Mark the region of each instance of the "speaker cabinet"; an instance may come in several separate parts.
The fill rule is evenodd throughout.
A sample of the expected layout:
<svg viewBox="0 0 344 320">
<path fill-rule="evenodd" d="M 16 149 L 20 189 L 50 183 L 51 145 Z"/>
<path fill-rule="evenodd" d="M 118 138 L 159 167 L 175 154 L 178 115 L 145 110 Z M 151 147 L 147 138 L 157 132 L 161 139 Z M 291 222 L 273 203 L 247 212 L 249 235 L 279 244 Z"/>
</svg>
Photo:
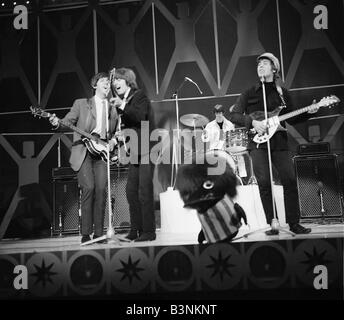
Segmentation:
<svg viewBox="0 0 344 320">
<path fill-rule="evenodd" d="M 77 179 L 76 174 L 74 176 L 62 177 L 55 177 L 53 180 L 53 193 L 54 197 L 53 202 L 53 213 L 54 213 L 52 225 L 52 232 L 54 235 L 63 234 L 79 234 L 79 191 Z"/>
<path fill-rule="evenodd" d="M 293 158 L 294 162 L 296 174 L 299 198 L 300 214 L 300 220 L 304 222 L 337 221 L 343 221 L 343 195 L 341 187 L 340 174 L 338 165 L 337 156 L 332 153 L 327 155 L 309 156 L 297 156 Z"/>
<path fill-rule="evenodd" d="M 80 226 L 81 212 L 79 213 L 80 204 L 79 203 L 79 190 L 77 178 L 77 174 L 71 172 L 65 168 L 59 168 L 58 172 L 54 168 L 53 175 L 53 192 L 54 196 L 53 203 L 53 214 L 52 231 L 54 235 L 79 234 Z M 111 190 L 112 222 L 114 229 L 123 229 L 130 228 L 130 223 L 129 206 L 126 197 L 126 185 L 128 173 L 128 169 L 123 167 L 115 167 L 110 169 Z M 107 188 L 106 190 L 106 206 L 104 218 L 104 232 L 107 229 L 109 220 Z"/>
</svg>

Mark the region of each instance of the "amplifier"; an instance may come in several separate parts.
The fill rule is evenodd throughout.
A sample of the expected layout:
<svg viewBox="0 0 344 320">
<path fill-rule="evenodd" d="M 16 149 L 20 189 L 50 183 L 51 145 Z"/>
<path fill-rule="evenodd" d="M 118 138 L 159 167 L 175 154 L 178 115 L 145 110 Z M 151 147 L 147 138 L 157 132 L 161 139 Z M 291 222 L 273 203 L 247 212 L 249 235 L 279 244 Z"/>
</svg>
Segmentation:
<svg viewBox="0 0 344 320">
<path fill-rule="evenodd" d="M 77 173 L 70 167 L 58 167 L 52 169 L 52 176 L 53 180 L 58 179 L 68 179 L 76 177 Z"/>
<path fill-rule="evenodd" d="M 330 144 L 327 142 L 321 142 L 317 143 L 313 143 L 303 144 L 298 145 L 298 154 L 301 155 L 308 155 L 325 154 L 329 154 L 330 152 Z"/>
<path fill-rule="evenodd" d="M 77 177 L 77 173 L 69 167 L 61 167 L 59 168 L 53 168 L 52 172 L 53 182 L 53 212 L 52 231 L 54 235 L 71 234 L 79 234 L 81 214 L 79 200 L 80 192 Z M 122 167 L 112 166 L 110 169 L 110 177 L 111 183 L 110 187 L 111 193 L 111 204 L 113 216 L 113 227 L 116 229 L 126 229 L 130 228 L 130 220 L 129 207 L 126 196 L 126 185 L 128 173 L 128 167 Z M 108 202 L 106 201 L 106 206 L 104 218 L 104 232 L 106 232 L 109 222 L 108 211 Z M 106 187 L 106 198 L 107 200 L 107 189 Z"/>
<path fill-rule="evenodd" d="M 337 159 L 337 155 L 332 154 L 327 155 L 305 156 L 297 156 L 293 158 L 294 162 L 297 181 L 301 222 L 309 222 L 334 221 L 343 222 L 344 218 L 343 196 L 342 191 L 340 177 L 341 177 L 340 170 Z"/>
</svg>

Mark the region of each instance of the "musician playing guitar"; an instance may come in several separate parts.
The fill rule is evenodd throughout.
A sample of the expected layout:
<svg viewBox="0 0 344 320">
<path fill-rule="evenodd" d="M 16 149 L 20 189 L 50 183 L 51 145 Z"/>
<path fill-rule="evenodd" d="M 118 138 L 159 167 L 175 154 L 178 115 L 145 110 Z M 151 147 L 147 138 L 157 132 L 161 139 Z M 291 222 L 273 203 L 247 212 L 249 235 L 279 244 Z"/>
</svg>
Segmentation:
<svg viewBox="0 0 344 320">
<path fill-rule="evenodd" d="M 82 136 L 78 133 L 74 132 L 70 161 L 72 169 L 77 172 L 78 182 L 82 190 L 81 199 L 81 225 L 82 243 L 91 240 L 90 235 L 94 232 L 93 237 L 94 239 L 103 235 L 103 229 L 106 199 L 107 171 L 106 162 L 103 161 L 100 156 L 89 151 Z M 116 109 L 109 106 L 108 97 L 110 89 L 110 83 L 108 73 L 101 72 L 93 76 L 91 80 L 91 85 L 95 92 L 93 97 L 89 99 L 76 99 L 70 111 L 60 120 L 53 114 L 49 119 L 52 125 L 57 126 L 61 123 L 67 125 L 73 125 L 80 130 L 104 140 L 108 137 L 112 137 L 116 127 L 116 122 L 118 117 Z M 108 108 L 109 122 L 109 131 L 107 135 L 106 131 L 106 108 Z M 115 147 L 116 141 L 113 137 L 109 142 L 110 151 Z"/>
<path fill-rule="evenodd" d="M 240 95 L 235 104 L 229 117 L 230 121 L 240 126 L 244 126 L 248 129 L 254 129 L 257 134 L 255 141 L 251 141 L 249 146 L 250 154 L 252 158 L 253 168 L 259 187 L 260 195 L 268 224 L 271 224 L 273 217 L 273 211 L 266 140 L 264 136 L 271 128 L 267 126 L 264 115 L 264 106 L 261 81 L 258 84 L 250 88 Z M 286 219 L 291 231 L 297 234 L 305 234 L 311 232 L 311 229 L 305 228 L 299 224 L 299 218 L 300 214 L 299 207 L 296 181 L 293 164 L 291 158 L 288 148 L 288 136 L 285 130 L 276 131 L 270 139 L 271 153 L 272 164 L 277 171 L 284 189 L 284 200 L 286 215 Z M 264 78 L 266 93 L 267 111 L 273 115 L 280 111 L 281 115 L 294 110 L 288 90 L 279 86 L 278 82 L 280 67 L 279 61 L 272 53 L 264 53 L 257 58 L 257 75 Z M 303 121 L 312 116 L 304 113 L 287 121 L 290 124 Z M 315 104 L 307 109 L 308 113 L 314 113 L 318 111 L 319 106 Z M 278 234 L 278 230 L 271 229 L 267 231 L 267 235 L 274 235 Z M 280 126 L 284 127 L 283 121 Z"/>
</svg>

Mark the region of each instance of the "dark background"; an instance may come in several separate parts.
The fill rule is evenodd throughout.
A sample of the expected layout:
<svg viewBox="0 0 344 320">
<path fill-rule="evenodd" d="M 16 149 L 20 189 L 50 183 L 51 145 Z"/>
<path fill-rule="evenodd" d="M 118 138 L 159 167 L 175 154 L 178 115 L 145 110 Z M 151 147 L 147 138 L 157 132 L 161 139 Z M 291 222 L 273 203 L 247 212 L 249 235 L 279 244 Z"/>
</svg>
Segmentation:
<svg viewBox="0 0 344 320">
<path fill-rule="evenodd" d="M 28 30 L 15 30 L 13 26 L 13 2 L 2 1 L 5 5 L 0 10 L 0 133 L 20 157 L 24 159 L 23 142 L 34 141 L 33 158 L 37 157 L 49 139 L 51 131 L 48 121 L 31 117 L 29 105 L 40 106 L 62 117 L 71 106 L 75 99 L 91 95 L 89 80 L 94 73 L 124 66 L 133 68 L 137 72 L 139 86 L 145 89 L 152 102 L 158 127 L 172 130 L 175 126 L 175 101 L 169 98 L 186 76 L 197 82 L 204 94 L 200 95 L 195 87 L 187 81 L 179 94 L 179 114 L 198 113 L 212 120 L 212 107 L 219 102 L 229 108 L 243 90 L 256 82 L 256 57 L 265 50 L 273 53 L 281 60 L 283 84 L 290 89 L 295 104 L 300 107 L 308 105 L 314 100 L 332 94 L 344 99 L 344 44 L 343 0 L 319 1 L 297 0 L 293 1 L 265 0 L 240 1 L 236 0 L 142 1 L 69 1 L 47 0 L 29 2 Z M 330 143 L 332 153 L 338 154 L 341 168 L 344 145 L 343 138 L 343 101 L 337 107 L 323 108 L 310 120 L 290 129 L 290 148 L 295 154 L 299 143 L 325 141 Z M 25 181 L 25 177 L 19 177 L 18 165 L 9 154 L 8 148 L 1 141 L 0 146 L 0 219 L 4 216 L 21 181 Z M 52 207 L 52 185 L 51 170 L 58 165 L 57 160 L 58 149 L 55 143 L 39 165 L 39 186 L 48 204 Z M 156 196 L 170 184 L 170 166 L 159 166 L 156 171 L 155 180 Z M 315 5 L 324 5 L 328 10 L 328 30 L 314 30 L 313 21 L 316 16 L 313 12 Z M 69 149 L 62 142 L 61 151 L 61 166 L 68 166 Z M 20 4 L 26 1 L 16 1 Z"/>
</svg>

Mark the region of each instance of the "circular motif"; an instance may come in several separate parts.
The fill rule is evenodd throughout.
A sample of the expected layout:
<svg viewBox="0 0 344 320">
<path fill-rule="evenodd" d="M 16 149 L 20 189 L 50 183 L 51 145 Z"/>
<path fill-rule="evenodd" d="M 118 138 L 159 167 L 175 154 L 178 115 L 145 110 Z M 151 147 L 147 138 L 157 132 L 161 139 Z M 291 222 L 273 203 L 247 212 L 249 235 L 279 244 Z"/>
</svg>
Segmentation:
<svg viewBox="0 0 344 320">
<path fill-rule="evenodd" d="M 311 241 L 307 240 L 303 241 L 295 248 L 293 256 L 293 261 L 294 263 L 293 268 L 294 272 L 299 280 L 306 284 L 313 287 L 313 283 L 315 278 L 320 272 L 314 273 L 314 268 L 318 265 L 325 265 L 327 269 L 328 283 L 331 283 L 336 280 L 339 281 L 338 279 L 340 266 L 340 255 L 337 251 L 331 244 L 326 241 L 319 239 L 312 239 Z"/>
<path fill-rule="evenodd" d="M 288 274 L 287 269 L 287 261 L 284 249 L 275 243 L 256 243 L 249 249 L 247 253 L 249 266 L 249 278 L 253 283 L 259 287 L 264 288 L 276 288 L 280 286 L 286 279 Z"/>
<path fill-rule="evenodd" d="M 16 274 L 13 273 L 15 266 L 19 264 L 13 257 L 9 256 L 1 256 L 0 261 L 0 297 L 3 298 L 9 297 L 15 295 L 15 294 L 20 291 L 15 290 L 13 284 Z"/>
<path fill-rule="evenodd" d="M 49 253 L 37 253 L 32 256 L 27 260 L 26 265 L 28 270 L 29 278 L 29 288 L 30 292 L 37 296 L 43 297 L 47 297 L 52 295 L 56 293 L 61 287 L 63 282 L 63 273 L 62 264 L 59 258 L 55 254 Z"/>
<path fill-rule="evenodd" d="M 155 259 L 156 275 L 156 279 L 159 284 L 164 288 L 170 291 L 180 291 L 186 289 L 191 285 L 194 280 L 194 266 L 193 255 L 189 251 L 182 247 L 165 247 L 157 254 Z"/>
<path fill-rule="evenodd" d="M 111 277 L 111 281 L 114 287 L 123 292 L 128 293 L 136 293 L 141 291 L 147 286 L 152 275 L 151 273 L 152 271 L 146 254 L 141 249 L 135 248 L 117 250 L 110 262 L 109 270 Z"/>
<path fill-rule="evenodd" d="M 238 251 L 232 246 L 228 244 L 215 244 L 207 247 L 200 255 L 200 267 L 201 279 L 209 286 L 213 289 L 220 290 L 225 290 L 233 287 L 241 280 L 243 272 L 242 263 L 242 258 Z"/>
<path fill-rule="evenodd" d="M 102 288 L 104 284 L 104 260 L 102 256 L 96 252 L 90 251 L 84 252 L 82 251 L 77 253 L 70 258 L 68 262 L 69 268 L 69 278 L 70 282 L 69 284 L 74 291 L 82 295 L 89 295 L 94 294 Z"/>
</svg>

